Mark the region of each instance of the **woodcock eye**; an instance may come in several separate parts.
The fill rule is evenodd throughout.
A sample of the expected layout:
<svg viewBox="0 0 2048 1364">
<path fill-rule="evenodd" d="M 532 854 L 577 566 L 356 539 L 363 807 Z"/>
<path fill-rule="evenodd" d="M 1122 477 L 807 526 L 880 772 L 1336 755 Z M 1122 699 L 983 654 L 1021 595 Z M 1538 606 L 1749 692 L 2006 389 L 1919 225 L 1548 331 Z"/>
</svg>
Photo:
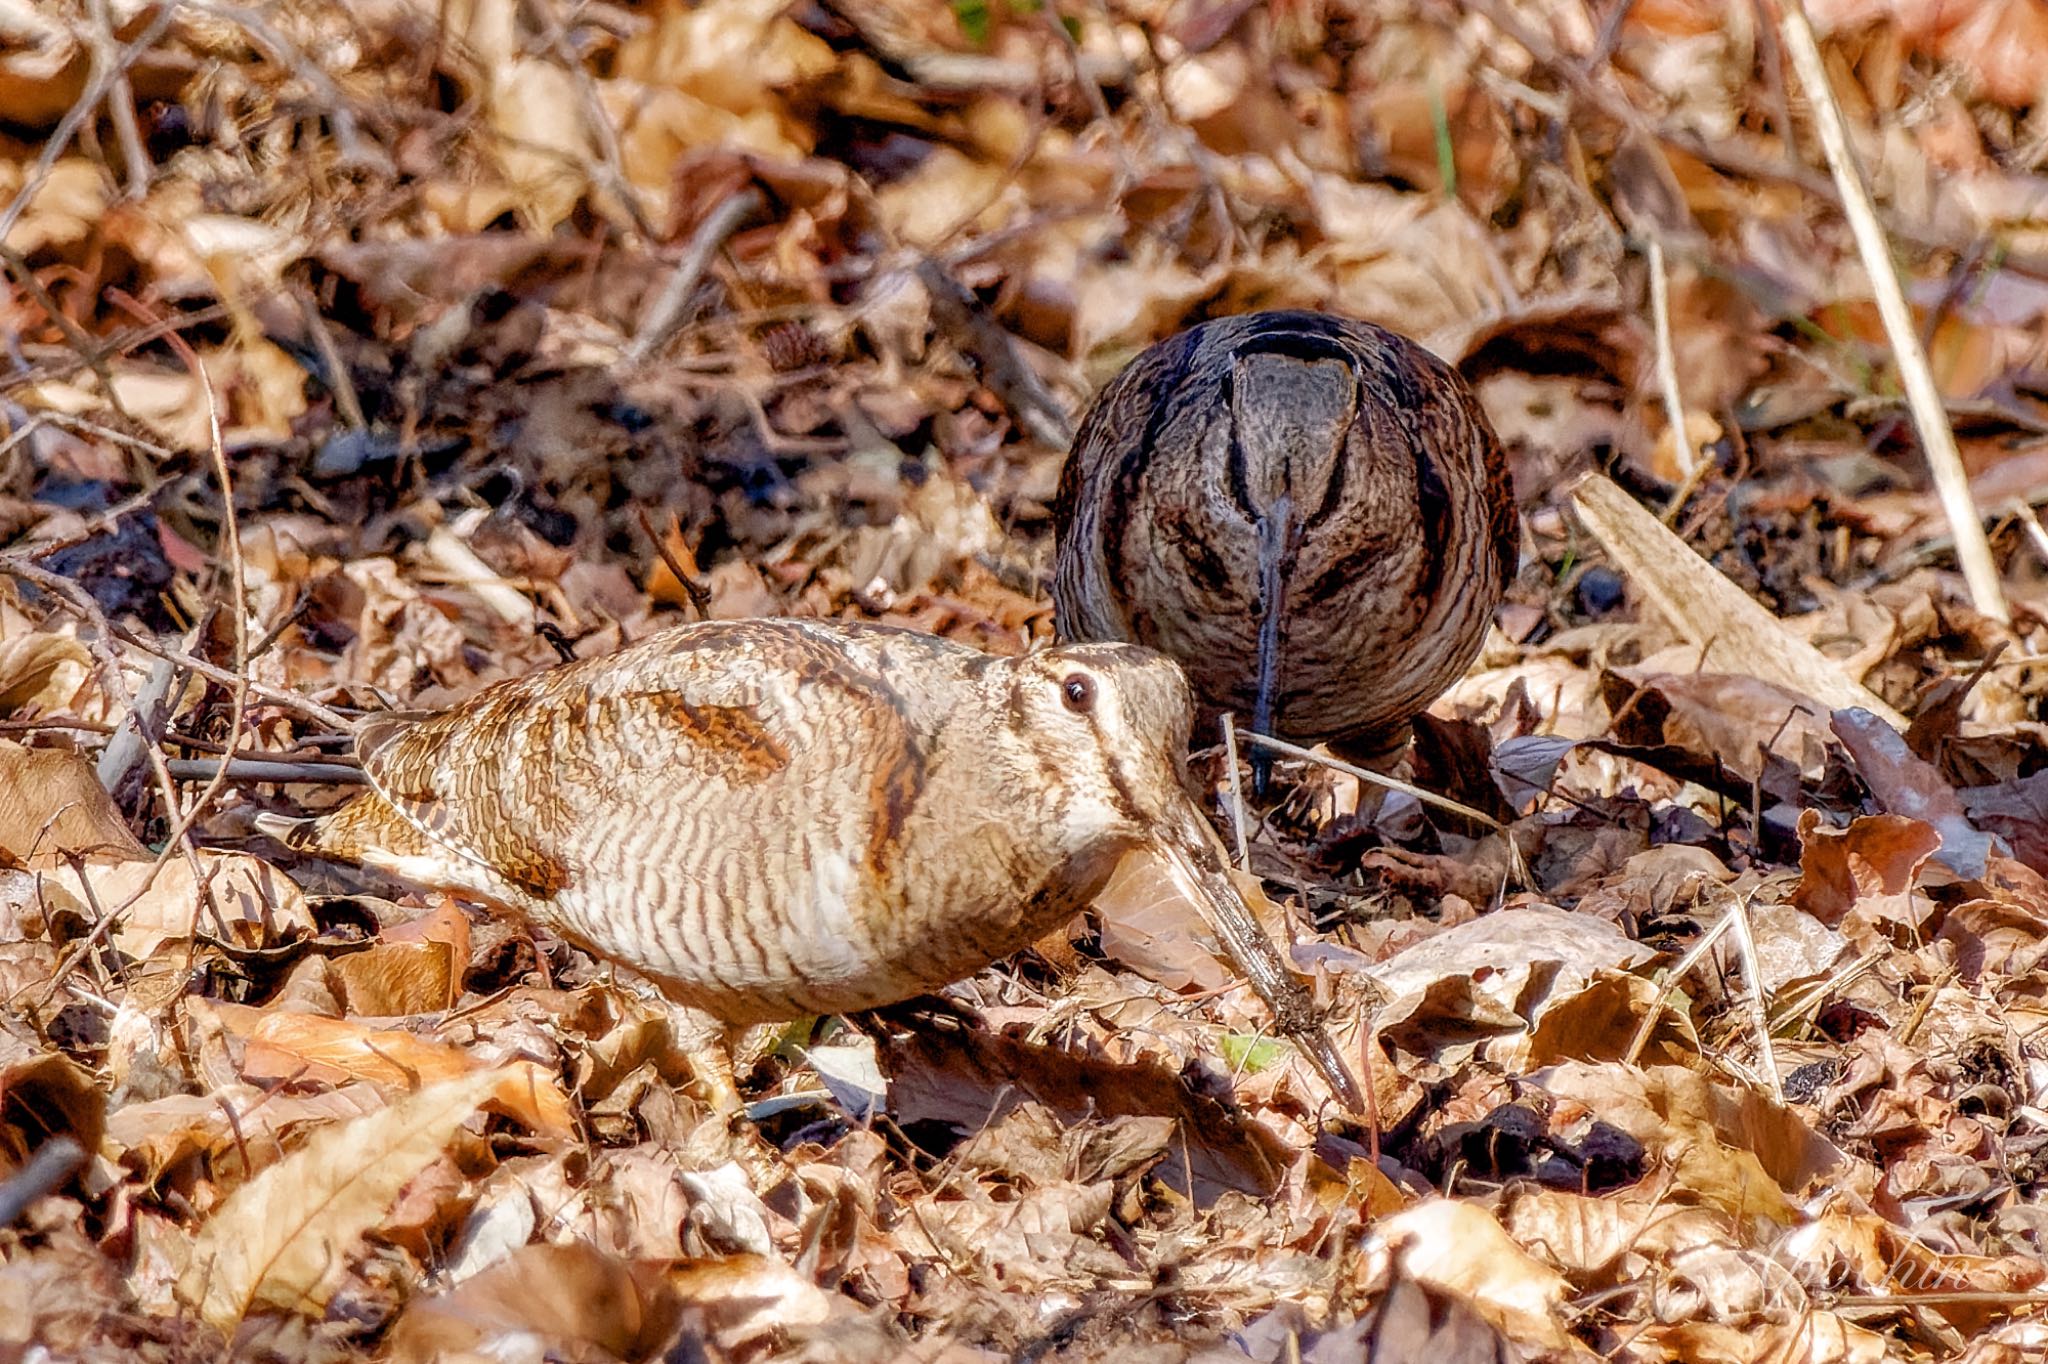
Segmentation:
<svg viewBox="0 0 2048 1364">
<path fill-rule="evenodd" d="M 1076 713 L 1086 713 L 1093 707 L 1096 691 L 1093 679 L 1084 674 L 1076 673 L 1067 676 L 1061 684 L 1062 700 L 1067 709 Z"/>
</svg>

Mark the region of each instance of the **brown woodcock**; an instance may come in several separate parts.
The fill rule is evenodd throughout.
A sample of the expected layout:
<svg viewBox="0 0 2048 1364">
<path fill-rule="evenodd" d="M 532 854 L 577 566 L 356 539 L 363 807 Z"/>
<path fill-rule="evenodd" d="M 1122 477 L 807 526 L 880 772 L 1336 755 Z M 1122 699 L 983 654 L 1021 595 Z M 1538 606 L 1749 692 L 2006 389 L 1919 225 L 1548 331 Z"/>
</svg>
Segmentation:
<svg viewBox="0 0 2048 1364">
<path fill-rule="evenodd" d="M 1274 311 L 1207 321 L 1145 350 L 1106 386 L 1085 412 L 1061 480 L 1054 514 L 1059 536 L 1054 592 L 1059 636 L 1074 640 L 1127 640 L 1162 651 L 1184 665 L 1206 715 L 1233 711 L 1259 731 L 1306 742 L 1335 741 L 1362 755 L 1385 751 L 1403 738 L 1408 721 L 1458 678 L 1474 657 L 1517 564 L 1518 526 L 1510 476 L 1497 438 L 1470 389 L 1453 369 L 1410 340 L 1378 326 L 1303 311 Z M 1255 784 L 1265 787 L 1265 763 L 1256 762 Z"/>
<path fill-rule="evenodd" d="M 1225 874 L 1219 843 L 1182 783 L 1193 706 L 1182 672 L 1162 655 L 1123 644 L 1086 644 L 1005 659 L 912 631 L 837 621 L 754 620 L 699 623 L 665 631 L 615 653 L 499 684 L 440 714 L 373 716 L 359 727 L 356 744 L 372 791 L 319 819 L 263 822 L 292 847 L 363 864 L 512 909 L 594 954 L 642 973 L 674 1000 L 732 1025 L 878 1007 L 949 985 L 1026 946 L 1087 906 L 1127 850 L 1150 845 L 1210 921 L 1230 956 L 1355 1112 L 1360 1098 L 1294 977 Z"/>
</svg>

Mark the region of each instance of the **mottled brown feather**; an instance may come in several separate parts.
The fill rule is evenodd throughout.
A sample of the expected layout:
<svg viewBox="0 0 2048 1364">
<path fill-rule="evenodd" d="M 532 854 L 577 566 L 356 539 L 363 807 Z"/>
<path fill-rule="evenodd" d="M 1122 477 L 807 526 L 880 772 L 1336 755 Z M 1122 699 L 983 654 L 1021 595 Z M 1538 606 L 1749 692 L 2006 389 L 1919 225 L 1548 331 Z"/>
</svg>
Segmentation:
<svg viewBox="0 0 2048 1364">
<path fill-rule="evenodd" d="M 1205 710 L 1258 718 L 1262 693 L 1271 699 L 1270 725 L 1287 737 L 1373 745 L 1396 733 L 1469 665 L 1516 566 L 1519 527 L 1506 459 L 1476 399 L 1454 370 L 1413 342 L 1377 326 L 1311 313 L 1282 311 L 1227 318 L 1193 327 L 1143 352 L 1101 391 L 1084 416 L 1061 479 L 1054 512 L 1059 539 L 1054 590 L 1058 631 L 1064 639 L 1129 639 L 1181 661 Z"/>
</svg>

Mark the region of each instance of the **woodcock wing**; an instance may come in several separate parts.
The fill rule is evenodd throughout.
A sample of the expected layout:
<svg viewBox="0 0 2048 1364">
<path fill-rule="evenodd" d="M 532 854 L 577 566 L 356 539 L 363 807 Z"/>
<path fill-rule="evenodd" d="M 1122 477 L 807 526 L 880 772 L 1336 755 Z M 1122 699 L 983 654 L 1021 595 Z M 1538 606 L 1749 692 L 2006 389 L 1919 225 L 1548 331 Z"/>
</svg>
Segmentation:
<svg viewBox="0 0 2048 1364">
<path fill-rule="evenodd" d="M 1504 453 L 1474 396 L 1456 372 L 1412 341 L 1377 326 L 1305 312 L 1279 310 L 1206 322 L 1147 349 L 1103 389 L 1085 413 L 1061 479 L 1055 515 L 1059 537 L 1054 594 L 1062 639 L 1135 641 L 1181 661 L 1205 710 L 1248 716 L 1257 730 L 1309 742 L 1338 741 L 1364 756 L 1398 743 L 1408 722 L 1469 666 L 1516 565 L 1518 528 Z"/>
<path fill-rule="evenodd" d="M 1085 907 L 1129 849 L 1154 848 L 1279 1020 L 1355 1110 L 1359 1096 L 1314 1017 L 1308 998 L 1227 878 L 1216 838 L 1181 782 L 1193 706 L 1182 672 L 1162 655 L 1127 645 L 1090 643 L 1005 659 L 912 631 L 831 621 L 755 620 L 684 625 L 605 656 L 499 684 L 440 714 L 372 717 L 358 729 L 358 750 L 374 791 L 319 819 L 266 824 L 290 844 L 510 907 L 594 954 L 640 971 L 673 999 L 732 1024 L 879 1007 L 948 985 L 1023 947 Z"/>
</svg>

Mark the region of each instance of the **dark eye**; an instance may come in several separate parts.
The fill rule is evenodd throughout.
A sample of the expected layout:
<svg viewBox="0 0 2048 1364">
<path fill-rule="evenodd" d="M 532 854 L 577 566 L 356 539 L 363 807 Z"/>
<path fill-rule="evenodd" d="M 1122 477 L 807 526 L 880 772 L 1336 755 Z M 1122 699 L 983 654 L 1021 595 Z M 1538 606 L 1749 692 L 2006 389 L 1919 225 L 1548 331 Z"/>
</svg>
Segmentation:
<svg viewBox="0 0 2048 1364">
<path fill-rule="evenodd" d="M 1067 675 L 1061 685 L 1062 700 L 1067 709 L 1076 713 L 1087 713 L 1095 702 L 1096 689 L 1092 678 L 1081 673 Z"/>
</svg>

